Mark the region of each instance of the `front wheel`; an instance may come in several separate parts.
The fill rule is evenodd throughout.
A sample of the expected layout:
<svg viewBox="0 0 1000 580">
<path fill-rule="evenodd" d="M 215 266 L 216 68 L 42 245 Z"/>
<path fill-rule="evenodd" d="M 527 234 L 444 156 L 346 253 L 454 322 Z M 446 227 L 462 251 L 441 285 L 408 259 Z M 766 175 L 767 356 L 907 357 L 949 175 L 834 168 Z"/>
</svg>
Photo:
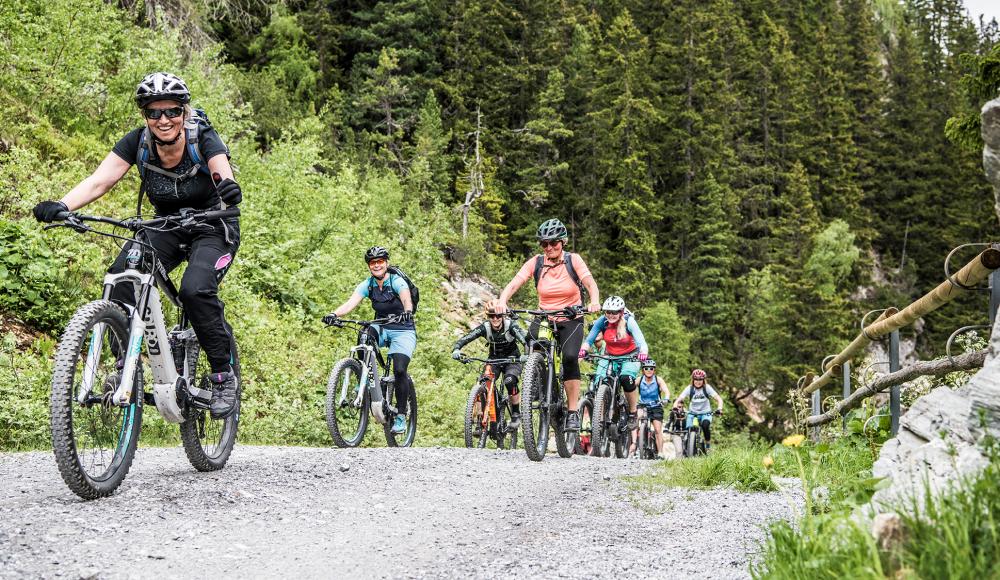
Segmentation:
<svg viewBox="0 0 1000 580">
<path fill-rule="evenodd" d="M 401 434 L 396 434 L 392 432 L 393 420 L 389 420 L 383 427 L 387 442 L 388 447 L 411 447 L 414 441 L 417 427 L 417 401 L 415 391 L 415 387 L 411 377 L 407 374 L 407 379 L 409 382 L 408 406 L 406 415 L 406 426 L 405 431 Z M 386 401 L 393 401 L 395 387 L 394 383 L 390 382 L 386 394 Z M 399 407 L 399 402 L 397 401 L 395 406 Z M 482 445 L 485 446 L 485 440 Z"/>
<path fill-rule="evenodd" d="M 362 389 L 362 375 L 360 362 L 352 358 L 346 358 L 337 362 L 331 372 L 327 383 L 325 407 L 328 429 L 335 445 L 342 448 L 357 447 L 362 441 L 368 426 L 369 414 L 369 394 L 367 388 Z"/>
<path fill-rule="evenodd" d="M 52 443 L 59 471 L 71 490 L 84 499 L 94 499 L 111 495 L 124 480 L 133 460 L 141 430 L 143 387 L 140 361 L 136 368 L 131 399 L 125 406 L 114 405 L 112 398 L 122 379 L 115 361 L 126 352 L 129 339 L 128 320 L 122 308 L 106 299 L 83 305 L 72 317 L 59 341 L 53 371 L 50 400 Z M 81 391 L 89 386 L 89 392 L 80 403 Z"/>
<path fill-rule="evenodd" d="M 685 457 L 689 458 L 694 457 L 696 449 L 696 435 L 694 429 L 689 429 L 686 435 L 684 448 L 685 450 Z"/>
<path fill-rule="evenodd" d="M 483 427 L 483 417 L 486 412 L 487 396 L 486 386 L 481 382 L 477 382 L 470 391 L 465 412 L 465 427 L 464 431 L 465 441 L 465 447 L 471 448 L 475 446 L 481 448 L 485 446 L 485 438 L 489 431 Z"/>
<path fill-rule="evenodd" d="M 610 457 L 612 438 L 609 431 L 618 428 L 613 418 L 614 410 L 614 394 L 609 384 L 602 382 L 599 387 L 594 402 L 594 409 L 592 423 L 592 437 L 591 441 L 592 455 L 599 457 Z"/>
<path fill-rule="evenodd" d="M 541 352 L 534 352 L 529 357 L 522 372 L 523 382 L 521 405 L 522 434 L 526 455 L 533 461 L 543 461 L 546 452 L 548 441 L 550 417 L 549 403 L 545 400 L 549 376 L 549 369 L 545 358 Z"/>
<path fill-rule="evenodd" d="M 236 442 L 240 414 L 241 396 L 243 388 L 241 370 L 234 341 L 231 346 L 233 370 L 237 378 L 237 394 L 236 407 L 232 414 L 223 419 L 213 419 L 208 410 L 189 408 L 186 413 L 186 420 L 180 424 L 180 434 L 185 453 L 193 467 L 199 471 L 206 472 L 222 469 L 226 464 Z M 196 340 L 191 339 L 187 346 L 185 354 L 187 368 L 197 370 L 191 376 L 203 376 L 201 389 L 211 389 L 207 379 L 208 367 L 207 358 L 203 354 Z"/>
</svg>

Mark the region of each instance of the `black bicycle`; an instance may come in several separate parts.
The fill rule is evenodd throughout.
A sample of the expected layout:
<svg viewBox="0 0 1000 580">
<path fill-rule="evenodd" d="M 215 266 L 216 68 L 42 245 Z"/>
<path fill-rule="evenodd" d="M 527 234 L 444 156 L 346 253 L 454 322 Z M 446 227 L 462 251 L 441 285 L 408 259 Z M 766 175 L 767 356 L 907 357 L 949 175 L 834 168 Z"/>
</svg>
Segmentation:
<svg viewBox="0 0 1000 580">
<path fill-rule="evenodd" d="M 550 428 L 554 428 L 557 451 L 560 457 L 567 458 L 571 457 L 576 447 L 578 432 L 565 429 L 565 422 L 568 414 L 562 376 L 558 328 L 548 319 L 554 316 L 572 318 L 582 315 L 583 310 L 580 306 L 556 310 L 509 310 L 513 314 L 522 313 L 533 316 L 532 326 L 538 325 L 537 337 L 529 340 L 529 355 L 522 374 L 523 384 L 521 401 L 522 429 L 525 451 L 532 461 L 543 461 L 547 449 Z"/>
<path fill-rule="evenodd" d="M 708 449 L 703 434 L 701 423 L 699 415 L 688 411 L 686 416 L 691 417 L 691 426 L 685 429 L 683 436 L 683 449 L 684 457 L 693 457 L 699 455 L 707 455 Z M 711 415 L 718 416 L 722 415 L 720 410 L 715 410 Z"/>
<path fill-rule="evenodd" d="M 502 365 L 520 362 L 517 357 L 490 359 L 484 359 L 464 356 L 458 360 L 464 364 L 471 362 L 483 363 L 479 378 L 470 390 L 464 418 L 464 434 L 466 447 L 485 448 L 488 440 L 492 439 L 498 449 L 517 449 L 517 429 L 509 427 L 515 408 L 503 386 L 503 374 L 497 375 L 493 365 Z M 509 447 L 505 447 L 505 443 L 509 435 Z"/>
<path fill-rule="evenodd" d="M 592 455 L 600 457 L 610 457 L 612 446 L 616 458 L 625 458 L 630 447 L 632 434 L 628 426 L 628 406 L 620 382 L 621 365 L 625 362 L 639 361 L 636 355 L 612 356 L 590 353 L 587 359 L 602 359 L 608 362 L 604 375 L 600 377 L 594 404 L 592 447 Z"/>
<path fill-rule="evenodd" d="M 212 394 L 207 375 L 210 370 L 175 287 L 166 274 L 146 236 L 146 231 L 213 228 L 209 221 L 239 216 L 239 208 L 212 211 L 183 210 L 178 214 L 146 220 L 135 218 L 124 220 L 63 212 L 56 217 L 62 222 L 45 228 L 65 227 L 129 242 L 124 272 L 104 276 L 102 299 L 81 306 L 68 323 L 59 341 L 53 370 L 50 402 L 53 451 L 62 477 L 71 490 L 87 500 L 111 495 L 123 481 L 133 461 L 141 430 L 144 404 L 154 404 L 166 422 L 179 424 L 182 443 L 190 464 L 201 472 L 224 468 L 237 438 L 242 381 L 235 340 L 231 344 L 232 365 L 238 381 L 236 410 L 223 420 L 212 419 L 208 410 Z M 137 306 L 126 308 L 110 299 L 114 288 L 123 283 L 133 288 Z M 178 308 L 179 321 L 168 333 L 160 299 L 160 291 Z M 151 392 L 144 390 L 142 346 L 144 339 L 153 382 Z M 92 228 L 86 222 L 107 224 L 133 232 L 132 238 Z"/>
<path fill-rule="evenodd" d="M 662 451 L 657 448 L 655 430 L 653 427 L 650 410 L 662 405 L 658 404 L 654 405 L 644 404 L 640 402 L 638 406 L 637 447 L 636 452 L 639 459 L 656 459 Z"/>
<path fill-rule="evenodd" d="M 373 325 L 392 324 L 399 321 L 396 316 L 368 321 L 337 318 L 331 326 L 340 328 L 350 325 L 358 329 L 357 345 L 352 347 L 350 355 L 338 361 L 334 366 L 328 378 L 325 404 L 327 425 L 333 441 L 339 447 L 357 447 L 364 439 L 369 421 L 369 411 L 383 427 L 388 447 L 410 447 L 414 442 L 417 426 L 417 403 L 414 385 L 411 376 L 406 375 L 410 385 L 406 417 L 406 430 L 398 435 L 392 432 L 392 419 L 397 413 L 397 408 L 390 404 L 394 399 L 394 380 L 391 357 L 385 358 L 368 330 Z"/>
</svg>

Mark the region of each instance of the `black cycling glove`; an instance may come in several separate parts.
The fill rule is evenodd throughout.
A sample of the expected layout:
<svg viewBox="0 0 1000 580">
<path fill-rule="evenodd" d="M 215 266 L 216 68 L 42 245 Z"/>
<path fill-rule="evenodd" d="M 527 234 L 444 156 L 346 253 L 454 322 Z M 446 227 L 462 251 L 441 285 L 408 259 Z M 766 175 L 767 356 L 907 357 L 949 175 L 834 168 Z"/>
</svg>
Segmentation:
<svg viewBox="0 0 1000 580">
<path fill-rule="evenodd" d="M 408 322 L 412 322 L 414 318 L 413 311 L 404 311 L 399 317 L 399 321 L 404 323 Z"/>
<path fill-rule="evenodd" d="M 65 203 L 58 201 L 42 201 L 33 208 L 34 217 L 40 222 L 52 223 L 60 212 L 69 211 Z"/>
<path fill-rule="evenodd" d="M 322 322 L 327 325 L 333 325 L 337 322 L 339 317 L 335 313 L 331 313 L 326 315 L 322 318 Z"/>
<path fill-rule="evenodd" d="M 229 207 L 239 205 L 242 201 L 242 193 L 239 184 L 228 178 L 221 181 L 218 185 L 216 191 L 224 203 Z"/>
</svg>

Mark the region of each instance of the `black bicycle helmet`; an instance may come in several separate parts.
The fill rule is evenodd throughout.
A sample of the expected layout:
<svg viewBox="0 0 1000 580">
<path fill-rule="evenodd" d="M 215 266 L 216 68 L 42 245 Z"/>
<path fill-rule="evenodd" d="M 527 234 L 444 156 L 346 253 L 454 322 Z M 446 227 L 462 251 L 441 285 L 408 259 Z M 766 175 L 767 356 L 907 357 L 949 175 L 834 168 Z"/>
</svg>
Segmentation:
<svg viewBox="0 0 1000 580">
<path fill-rule="evenodd" d="M 385 248 L 381 246 L 371 246 L 365 253 L 365 260 L 366 264 L 370 262 L 375 259 L 381 258 L 388 261 L 390 257 L 389 251 Z"/>
<path fill-rule="evenodd" d="M 544 241 L 551 240 L 564 240 L 568 238 L 568 231 L 564 224 L 559 219 L 549 219 L 541 224 L 538 229 L 536 237 L 540 240 Z"/>
<path fill-rule="evenodd" d="M 153 102 L 164 100 L 170 100 L 185 104 L 189 103 L 191 99 L 190 91 L 182 79 L 170 73 L 164 72 L 155 72 L 145 76 L 136 88 L 135 97 L 136 104 L 140 108 L 144 108 Z"/>
</svg>

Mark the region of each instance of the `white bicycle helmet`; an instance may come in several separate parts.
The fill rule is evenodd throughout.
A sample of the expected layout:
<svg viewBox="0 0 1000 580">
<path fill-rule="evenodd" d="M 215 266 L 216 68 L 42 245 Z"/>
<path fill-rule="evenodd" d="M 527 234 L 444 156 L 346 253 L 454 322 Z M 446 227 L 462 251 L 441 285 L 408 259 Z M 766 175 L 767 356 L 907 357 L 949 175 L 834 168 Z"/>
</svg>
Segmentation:
<svg viewBox="0 0 1000 580">
<path fill-rule="evenodd" d="M 624 311 L 625 307 L 625 303 L 623 298 L 617 295 L 613 295 L 608 297 L 604 302 L 602 306 L 602 311 Z"/>
<path fill-rule="evenodd" d="M 191 99 L 190 91 L 182 79 L 170 73 L 164 72 L 155 72 L 144 77 L 137 87 L 135 94 L 135 100 L 138 107 L 143 108 L 153 102 L 164 100 L 170 100 L 185 104 L 189 103 Z"/>
</svg>

